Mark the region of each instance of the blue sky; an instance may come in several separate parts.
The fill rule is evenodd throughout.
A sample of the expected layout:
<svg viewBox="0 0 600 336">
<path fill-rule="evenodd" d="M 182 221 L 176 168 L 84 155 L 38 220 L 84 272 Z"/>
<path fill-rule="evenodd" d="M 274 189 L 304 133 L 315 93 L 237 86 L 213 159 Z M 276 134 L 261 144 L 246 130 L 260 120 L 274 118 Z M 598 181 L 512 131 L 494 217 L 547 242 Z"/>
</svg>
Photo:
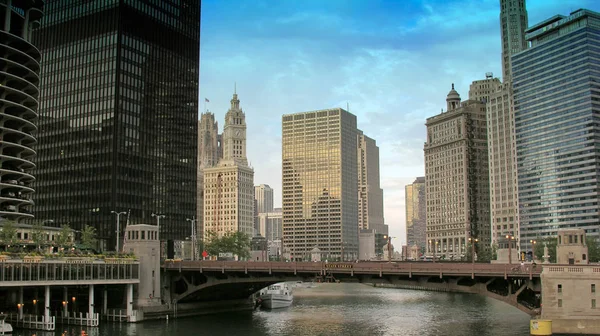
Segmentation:
<svg viewBox="0 0 600 336">
<path fill-rule="evenodd" d="M 207 108 L 218 116 L 220 132 L 236 81 L 241 106 L 246 113 L 248 158 L 255 169 L 255 184 L 268 184 L 275 189 L 275 206 L 281 206 L 281 114 L 350 106 L 350 112 L 357 116 L 359 128 L 376 140 L 380 149 L 381 183 L 384 190 L 385 216 L 392 235 L 405 242 L 404 186 L 424 174 L 423 146 L 425 139 L 425 119 L 439 113 L 445 106 L 445 98 L 453 82 L 462 99 L 468 99 L 468 85 L 474 80 L 485 78 L 486 71 L 501 77 L 501 54 L 499 23 L 499 0 L 202 0 L 200 68 L 200 106 L 204 111 L 204 98 L 209 98 Z M 600 0 L 527 0 L 529 24 L 533 25 L 556 14 L 567 15 L 580 7 L 600 11 Z"/>
</svg>

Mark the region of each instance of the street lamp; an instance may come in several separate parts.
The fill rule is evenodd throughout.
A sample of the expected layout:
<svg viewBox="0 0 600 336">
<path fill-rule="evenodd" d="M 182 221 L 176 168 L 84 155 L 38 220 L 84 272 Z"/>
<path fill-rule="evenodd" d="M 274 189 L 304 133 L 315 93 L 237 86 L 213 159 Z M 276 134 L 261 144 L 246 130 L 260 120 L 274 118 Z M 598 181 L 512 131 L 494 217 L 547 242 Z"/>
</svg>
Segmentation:
<svg viewBox="0 0 600 336">
<path fill-rule="evenodd" d="M 125 212 L 121 212 L 111 211 L 111 214 L 116 214 L 117 221 L 116 222 L 116 252 L 119 253 L 120 251 L 119 247 L 120 233 L 120 215 L 124 215 L 127 213 Z"/>
<path fill-rule="evenodd" d="M 191 259 L 192 261 L 195 260 L 196 250 L 195 246 L 196 244 L 196 229 L 195 225 L 196 221 L 195 216 L 191 219 L 187 218 L 186 221 L 190 221 L 191 223 L 191 241 L 192 239 L 191 246 L 192 251 L 191 255 Z"/>
<path fill-rule="evenodd" d="M 512 240 L 513 240 L 516 238 L 512 235 L 506 235 L 506 239 L 508 239 L 509 258 L 509 264 L 512 264 Z"/>
<path fill-rule="evenodd" d="M 537 243 L 536 240 L 530 240 L 530 241 L 532 248 L 532 260 L 535 260 L 535 244 Z"/>
<path fill-rule="evenodd" d="M 468 239 L 471 244 L 471 253 L 472 263 L 474 263 L 475 259 L 474 260 L 475 254 L 475 245 L 478 241 L 478 239 L 476 238 L 469 237 Z"/>
<path fill-rule="evenodd" d="M 165 218 L 166 216 L 162 214 L 158 214 L 152 213 L 151 215 L 152 217 L 156 217 L 157 223 L 157 234 L 159 242 L 160 240 L 160 236 L 159 238 L 160 230 L 160 220 L 161 218 Z"/>
<path fill-rule="evenodd" d="M 436 253 L 437 245 L 438 243 L 436 238 L 432 243 L 432 240 L 429 240 L 430 247 L 433 247 L 433 261 L 435 264 L 436 257 Z"/>
</svg>

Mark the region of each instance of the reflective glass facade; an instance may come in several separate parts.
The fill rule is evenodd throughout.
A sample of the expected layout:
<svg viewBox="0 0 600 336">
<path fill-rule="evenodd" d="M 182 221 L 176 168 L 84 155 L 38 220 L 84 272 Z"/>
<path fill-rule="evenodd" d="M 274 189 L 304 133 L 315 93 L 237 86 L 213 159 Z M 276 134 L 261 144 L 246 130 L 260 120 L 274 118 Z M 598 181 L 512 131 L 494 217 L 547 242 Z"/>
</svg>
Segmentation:
<svg viewBox="0 0 600 336">
<path fill-rule="evenodd" d="M 579 10 L 568 17 L 558 16 L 528 30 L 526 37 L 530 44 L 530 49 L 513 56 L 513 74 L 519 204 L 520 211 L 521 249 L 532 239 L 556 235 L 558 229 L 583 228 L 590 234 L 598 235 L 599 213 L 600 129 L 600 14 Z"/>
<path fill-rule="evenodd" d="M 42 97 L 40 111 L 37 179 L 36 216 L 43 220 L 53 220 L 56 225 L 69 223 L 76 231 L 86 224 L 96 226 L 102 248 L 112 249 L 115 245 L 116 218 L 110 211 L 129 211 L 130 223 L 155 223 L 152 213 L 164 214 L 160 227 L 160 239 L 183 239 L 191 233 L 186 219 L 196 215 L 196 191 L 200 0 L 50 1 L 46 3 L 47 16 L 34 37 L 42 52 Z"/>
<path fill-rule="evenodd" d="M 282 126 L 282 172 L 283 234 L 285 253 L 289 253 L 292 259 L 301 260 L 308 257 L 311 250 L 316 247 L 320 249 L 323 259 L 340 259 L 343 253 L 345 260 L 357 258 L 358 252 L 358 199 L 357 128 L 356 116 L 340 108 L 287 115 L 283 115 Z"/>
</svg>

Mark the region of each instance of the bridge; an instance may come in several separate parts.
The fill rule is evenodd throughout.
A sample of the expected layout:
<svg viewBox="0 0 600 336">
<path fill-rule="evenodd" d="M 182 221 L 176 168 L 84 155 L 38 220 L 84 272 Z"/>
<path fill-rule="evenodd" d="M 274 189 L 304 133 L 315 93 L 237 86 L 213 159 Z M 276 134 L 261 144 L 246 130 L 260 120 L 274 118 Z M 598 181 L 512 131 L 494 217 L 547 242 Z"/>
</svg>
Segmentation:
<svg viewBox="0 0 600 336">
<path fill-rule="evenodd" d="M 528 265 L 522 268 L 518 265 L 473 263 L 431 262 L 362 262 L 356 263 L 332 262 L 260 262 L 212 261 L 165 261 L 162 266 L 167 281 L 166 286 L 170 295 L 169 302 L 185 303 L 227 300 L 239 300 L 247 298 L 257 291 L 271 284 L 284 281 L 353 282 L 400 288 L 428 290 L 479 294 L 505 302 L 531 315 L 538 315 L 540 311 L 541 274 L 542 267 Z"/>
</svg>

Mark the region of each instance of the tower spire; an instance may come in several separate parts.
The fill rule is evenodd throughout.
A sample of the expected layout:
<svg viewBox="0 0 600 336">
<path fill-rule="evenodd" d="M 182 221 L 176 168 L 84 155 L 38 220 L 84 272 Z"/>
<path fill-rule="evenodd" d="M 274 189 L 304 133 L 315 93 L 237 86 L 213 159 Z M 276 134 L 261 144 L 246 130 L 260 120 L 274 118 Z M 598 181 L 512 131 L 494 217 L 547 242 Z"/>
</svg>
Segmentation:
<svg viewBox="0 0 600 336">
<path fill-rule="evenodd" d="M 237 94 L 237 89 L 236 86 L 237 88 L 237 84 L 235 81 L 234 83 L 234 94 Z"/>
</svg>

